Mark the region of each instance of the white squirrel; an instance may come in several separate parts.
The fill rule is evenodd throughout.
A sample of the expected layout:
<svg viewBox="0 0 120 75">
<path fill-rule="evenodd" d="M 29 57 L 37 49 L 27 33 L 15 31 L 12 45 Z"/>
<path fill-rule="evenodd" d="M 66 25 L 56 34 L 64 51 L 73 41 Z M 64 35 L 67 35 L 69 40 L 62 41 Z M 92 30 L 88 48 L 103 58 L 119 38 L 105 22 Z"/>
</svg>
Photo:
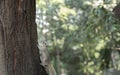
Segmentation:
<svg viewBox="0 0 120 75">
<path fill-rule="evenodd" d="M 53 66 L 50 61 L 50 57 L 48 52 L 47 49 L 47 45 L 46 41 L 43 40 L 41 44 L 38 45 L 40 56 L 41 64 L 45 67 L 46 71 L 50 73 L 50 75 L 57 75 L 57 74 Z"/>
</svg>

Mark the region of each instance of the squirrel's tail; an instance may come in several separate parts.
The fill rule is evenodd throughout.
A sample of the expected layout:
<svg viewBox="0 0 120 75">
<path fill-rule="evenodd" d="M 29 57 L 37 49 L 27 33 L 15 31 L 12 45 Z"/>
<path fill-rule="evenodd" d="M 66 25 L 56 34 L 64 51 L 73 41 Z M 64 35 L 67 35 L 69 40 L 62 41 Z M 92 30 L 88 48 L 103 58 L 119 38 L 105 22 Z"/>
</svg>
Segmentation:
<svg viewBox="0 0 120 75">
<path fill-rule="evenodd" d="M 48 70 L 50 74 L 51 75 L 57 75 L 57 74 L 52 64 L 49 64 L 48 66 Z"/>
</svg>

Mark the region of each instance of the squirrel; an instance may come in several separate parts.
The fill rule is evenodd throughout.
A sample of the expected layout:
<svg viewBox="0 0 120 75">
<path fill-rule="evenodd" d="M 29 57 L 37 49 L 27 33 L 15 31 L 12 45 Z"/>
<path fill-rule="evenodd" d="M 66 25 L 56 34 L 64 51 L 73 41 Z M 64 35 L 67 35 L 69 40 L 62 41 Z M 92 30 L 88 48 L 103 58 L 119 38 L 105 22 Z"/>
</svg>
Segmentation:
<svg viewBox="0 0 120 75">
<path fill-rule="evenodd" d="M 57 74 L 53 66 L 50 61 L 50 57 L 48 52 L 47 49 L 48 45 L 47 45 L 46 41 L 42 41 L 42 43 L 40 44 L 38 44 L 39 51 L 40 55 L 41 65 L 43 65 L 47 72 L 51 75 L 57 75 Z"/>
</svg>

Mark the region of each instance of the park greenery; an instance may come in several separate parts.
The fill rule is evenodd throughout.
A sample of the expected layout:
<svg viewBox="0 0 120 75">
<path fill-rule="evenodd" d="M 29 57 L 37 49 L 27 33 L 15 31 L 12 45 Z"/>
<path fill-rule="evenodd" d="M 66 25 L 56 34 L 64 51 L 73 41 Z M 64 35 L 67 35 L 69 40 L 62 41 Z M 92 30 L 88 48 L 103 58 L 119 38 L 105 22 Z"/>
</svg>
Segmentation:
<svg viewBox="0 0 120 75">
<path fill-rule="evenodd" d="M 52 60 L 52 65 L 53 63 L 58 74 L 59 75 L 103 75 L 106 70 L 108 69 L 120 70 L 120 64 L 119 51 L 116 49 L 120 47 L 120 20 L 115 17 L 114 14 L 113 9 L 120 1 L 120 0 L 37 0 L 36 3 L 36 21 L 38 28 L 38 36 L 40 40 L 43 36 L 47 39 L 48 45 L 49 43 L 48 49 L 50 53 L 50 56 Z"/>
</svg>

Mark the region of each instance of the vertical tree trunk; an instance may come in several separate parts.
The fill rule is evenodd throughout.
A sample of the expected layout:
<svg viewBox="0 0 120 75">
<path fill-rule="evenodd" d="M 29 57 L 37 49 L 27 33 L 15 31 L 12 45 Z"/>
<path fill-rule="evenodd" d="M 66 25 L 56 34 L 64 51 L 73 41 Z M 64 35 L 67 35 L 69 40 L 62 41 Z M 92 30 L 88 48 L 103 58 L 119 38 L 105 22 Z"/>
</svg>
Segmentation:
<svg viewBox="0 0 120 75">
<path fill-rule="evenodd" d="M 35 43 L 36 43 L 37 37 L 37 31 L 35 21 L 35 0 L 0 0 L 0 75 L 47 75 L 45 71 L 41 65 L 40 67 L 39 54 L 38 49 Z"/>
</svg>

